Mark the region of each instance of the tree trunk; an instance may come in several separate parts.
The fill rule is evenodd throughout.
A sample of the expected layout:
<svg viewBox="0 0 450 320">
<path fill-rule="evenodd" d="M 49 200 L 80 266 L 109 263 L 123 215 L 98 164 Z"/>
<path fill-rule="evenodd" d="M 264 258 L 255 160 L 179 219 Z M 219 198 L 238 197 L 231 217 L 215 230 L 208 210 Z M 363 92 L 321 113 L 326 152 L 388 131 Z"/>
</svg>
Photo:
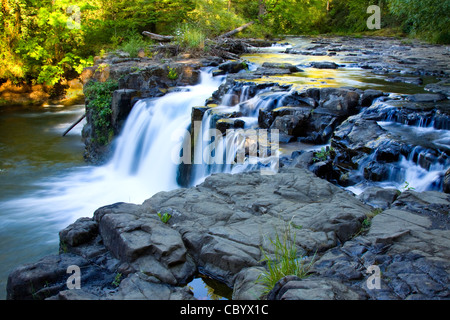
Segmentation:
<svg viewBox="0 0 450 320">
<path fill-rule="evenodd" d="M 250 26 L 254 24 L 254 21 L 252 21 L 242 26 L 224 34 L 218 37 L 219 38 L 223 38 L 230 37 L 242 31 Z"/>
<path fill-rule="evenodd" d="M 266 9 L 265 5 L 264 0 L 259 0 L 259 6 L 258 19 L 260 23 L 262 23 L 263 17 L 265 14 Z"/>
<path fill-rule="evenodd" d="M 169 42 L 173 40 L 174 38 L 174 36 L 166 36 L 153 33 L 147 31 L 143 31 L 142 34 L 149 37 L 154 40 L 164 42 Z"/>
<path fill-rule="evenodd" d="M 86 113 L 81 117 L 73 124 L 64 132 L 62 136 L 64 137 L 65 136 L 77 125 L 86 117 Z"/>
</svg>

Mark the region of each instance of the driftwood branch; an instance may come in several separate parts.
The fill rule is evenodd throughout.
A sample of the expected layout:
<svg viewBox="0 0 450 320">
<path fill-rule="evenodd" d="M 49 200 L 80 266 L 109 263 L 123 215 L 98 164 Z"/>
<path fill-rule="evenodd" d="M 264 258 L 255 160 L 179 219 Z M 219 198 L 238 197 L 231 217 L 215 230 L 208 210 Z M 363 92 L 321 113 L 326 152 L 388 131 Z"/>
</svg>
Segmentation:
<svg viewBox="0 0 450 320">
<path fill-rule="evenodd" d="M 62 136 L 64 137 L 65 136 L 77 125 L 86 117 L 86 113 L 81 117 L 73 124 L 64 132 Z"/>
<path fill-rule="evenodd" d="M 149 37 L 154 40 L 164 42 L 169 42 L 173 40 L 174 38 L 174 36 L 166 36 L 153 33 L 147 31 L 143 31 L 142 34 Z"/>
<path fill-rule="evenodd" d="M 221 35 L 217 38 L 225 38 L 230 37 L 242 31 L 250 26 L 254 24 L 254 21 L 252 21 L 248 23 L 231 31 Z"/>
<path fill-rule="evenodd" d="M 256 22 L 252 21 L 233 30 L 223 34 L 214 39 L 205 39 L 210 42 L 211 53 L 224 59 L 233 60 L 239 59 L 239 55 L 248 51 L 249 48 L 253 46 L 256 41 L 252 39 L 248 44 L 246 40 L 230 38 L 234 35 L 253 25 Z M 170 42 L 175 40 L 176 36 L 168 36 L 152 33 L 147 31 L 143 31 L 142 34 L 149 37 L 154 40 L 161 42 Z M 160 43 L 156 50 L 159 52 L 164 51 L 169 52 L 173 55 L 178 55 L 179 46 L 164 43 Z"/>
</svg>

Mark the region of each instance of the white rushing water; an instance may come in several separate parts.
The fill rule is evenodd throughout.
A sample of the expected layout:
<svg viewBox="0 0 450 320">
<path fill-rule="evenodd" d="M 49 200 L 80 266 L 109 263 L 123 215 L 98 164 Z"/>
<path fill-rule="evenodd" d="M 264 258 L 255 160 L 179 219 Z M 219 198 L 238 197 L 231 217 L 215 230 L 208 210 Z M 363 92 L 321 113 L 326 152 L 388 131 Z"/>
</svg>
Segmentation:
<svg viewBox="0 0 450 320">
<path fill-rule="evenodd" d="M 176 180 L 177 165 L 173 160 L 172 154 L 180 147 L 181 133 L 185 132 L 190 123 L 192 107 L 202 106 L 223 81 L 223 77 L 217 77 L 213 78 L 209 72 L 202 71 L 200 84 L 170 93 L 160 98 L 137 101 L 130 114 L 123 131 L 115 143 L 115 150 L 111 161 L 105 165 L 98 167 L 77 167 L 36 183 L 40 186 L 40 191 L 30 195 L 2 203 L 2 210 L 11 212 L 11 219 L 16 219 L 19 211 L 24 213 L 50 221 L 58 220 L 61 228 L 81 217 L 90 217 L 98 207 L 119 202 L 141 203 L 159 191 L 168 191 L 178 187 Z"/>
<path fill-rule="evenodd" d="M 389 121 L 381 121 L 377 123 L 388 132 L 404 140 L 405 143 L 414 146 L 408 156 L 399 155 L 399 161 L 383 164 L 388 170 L 389 174 L 386 180 L 378 182 L 371 182 L 363 181 L 362 183 L 346 188 L 356 194 L 361 194 L 368 186 L 376 186 L 386 188 L 394 188 L 400 190 L 413 190 L 418 192 L 438 190 L 442 188 L 441 183 L 446 172 L 450 167 L 450 159 L 445 152 L 450 150 L 450 130 L 435 129 L 432 122 L 425 126 L 426 121 L 420 121 L 418 125 L 410 125 L 394 122 Z M 430 149 L 441 150 L 441 160 L 430 163 L 428 167 L 421 166 L 419 158 L 425 163 L 424 159 L 430 154 Z M 359 173 L 361 177 L 364 175 L 364 170 L 367 164 L 376 160 L 376 151 L 360 164 Z"/>
</svg>

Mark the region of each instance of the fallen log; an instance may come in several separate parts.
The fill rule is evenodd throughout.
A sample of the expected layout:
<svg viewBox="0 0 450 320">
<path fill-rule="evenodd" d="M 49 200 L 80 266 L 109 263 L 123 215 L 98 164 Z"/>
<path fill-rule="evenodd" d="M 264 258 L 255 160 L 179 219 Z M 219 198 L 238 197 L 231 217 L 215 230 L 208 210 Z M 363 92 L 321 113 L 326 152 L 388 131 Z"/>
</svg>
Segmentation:
<svg viewBox="0 0 450 320">
<path fill-rule="evenodd" d="M 164 42 L 169 42 L 173 40 L 174 38 L 174 36 L 166 36 L 153 33 L 147 31 L 143 31 L 142 34 L 149 37 L 154 40 Z"/>
<path fill-rule="evenodd" d="M 219 36 L 218 38 L 225 38 L 230 37 L 242 31 L 250 26 L 254 24 L 254 21 L 252 21 L 244 25 L 226 33 Z"/>
<path fill-rule="evenodd" d="M 86 113 L 81 117 L 73 124 L 64 132 L 62 136 L 64 137 L 65 136 L 77 125 L 86 117 Z"/>
</svg>

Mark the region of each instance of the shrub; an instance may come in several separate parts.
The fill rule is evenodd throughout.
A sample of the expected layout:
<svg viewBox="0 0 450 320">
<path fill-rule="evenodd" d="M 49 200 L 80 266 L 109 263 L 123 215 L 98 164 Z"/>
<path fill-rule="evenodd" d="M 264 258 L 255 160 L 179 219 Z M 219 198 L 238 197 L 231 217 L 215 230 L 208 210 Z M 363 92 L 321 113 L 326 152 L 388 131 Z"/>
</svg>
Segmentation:
<svg viewBox="0 0 450 320">
<path fill-rule="evenodd" d="M 194 26 L 187 24 L 185 24 L 176 30 L 176 41 L 182 48 L 189 49 L 204 49 L 205 45 L 205 41 L 206 37 L 202 30 Z"/>
<path fill-rule="evenodd" d="M 168 66 L 168 78 L 171 80 L 177 80 L 179 76 L 176 69 L 174 68 L 170 68 L 172 67 Z"/>
<path fill-rule="evenodd" d="M 128 35 L 128 39 L 120 46 L 120 49 L 129 54 L 131 58 L 135 58 L 138 57 L 138 54 L 140 50 L 145 50 L 147 46 L 146 42 L 140 34 L 136 33 L 130 33 L 132 34 Z"/>
<path fill-rule="evenodd" d="M 118 82 L 111 80 L 104 82 L 91 81 L 87 84 L 84 90 L 85 95 L 88 101 L 87 107 L 91 110 L 93 125 L 95 132 L 95 142 L 101 145 L 107 145 L 111 140 L 114 134 L 114 132 L 111 123 L 111 117 L 112 109 L 111 111 L 112 96 L 113 92 L 118 89 Z"/>
<path fill-rule="evenodd" d="M 330 147 L 322 147 L 320 151 L 315 152 L 314 155 L 313 161 L 316 162 L 324 161 L 328 160 L 329 157 L 333 157 L 335 153 L 334 148 Z"/>
</svg>

